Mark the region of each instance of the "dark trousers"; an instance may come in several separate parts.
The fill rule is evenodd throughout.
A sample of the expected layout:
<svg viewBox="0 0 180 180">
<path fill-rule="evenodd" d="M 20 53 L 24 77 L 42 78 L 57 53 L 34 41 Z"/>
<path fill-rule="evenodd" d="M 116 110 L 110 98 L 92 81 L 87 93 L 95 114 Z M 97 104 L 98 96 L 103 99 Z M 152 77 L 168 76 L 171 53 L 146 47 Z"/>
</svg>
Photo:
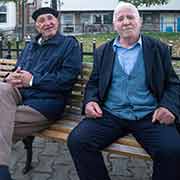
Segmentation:
<svg viewBox="0 0 180 180">
<path fill-rule="evenodd" d="M 0 165 L 0 180 L 12 180 L 10 176 L 10 173 L 8 167 L 3 165 Z"/>
<path fill-rule="evenodd" d="M 153 160 L 153 173 L 152 180 L 180 180 L 180 135 L 176 129 L 175 125 L 168 125 L 156 123 L 152 124 L 152 114 L 147 115 L 146 117 L 140 120 L 134 121 L 120 119 L 107 112 L 103 112 L 103 117 L 96 119 L 86 118 L 80 122 L 80 123 L 71 133 L 68 139 L 68 146 L 78 173 L 80 180 L 110 180 L 103 158 L 101 151 L 112 143 L 119 138 L 129 133 L 133 134 L 137 140 L 151 156 Z"/>
</svg>

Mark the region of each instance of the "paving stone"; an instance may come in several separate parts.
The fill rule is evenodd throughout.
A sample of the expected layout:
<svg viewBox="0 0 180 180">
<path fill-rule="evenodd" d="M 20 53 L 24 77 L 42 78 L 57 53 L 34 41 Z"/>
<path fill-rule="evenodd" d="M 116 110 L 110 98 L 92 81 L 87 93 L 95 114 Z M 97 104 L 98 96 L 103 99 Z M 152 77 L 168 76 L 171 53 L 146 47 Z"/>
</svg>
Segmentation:
<svg viewBox="0 0 180 180">
<path fill-rule="evenodd" d="M 111 159 L 112 168 L 110 172 L 110 174 L 118 176 L 119 174 L 119 176 L 123 176 L 132 177 L 132 173 L 129 169 L 128 167 L 129 159 L 121 157 L 120 159 L 120 157 L 116 159 L 115 158 Z"/>
<path fill-rule="evenodd" d="M 35 138 L 33 142 L 33 147 L 41 148 L 45 148 L 44 147 L 49 140 L 46 140 L 42 138 L 36 137 Z"/>
<path fill-rule="evenodd" d="M 35 164 L 33 163 L 38 163 L 39 161 L 40 154 L 43 152 L 41 150 L 40 152 L 38 148 L 34 149 L 33 147 L 33 152 L 32 163 Z"/>
<path fill-rule="evenodd" d="M 68 175 L 69 179 L 70 180 L 79 180 L 77 173 L 75 169 L 76 168 L 72 168 Z"/>
<path fill-rule="evenodd" d="M 51 174 L 45 173 L 33 173 L 32 176 L 32 180 L 49 180 L 49 179 L 51 176 Z M 59 178 L 58 177 L 58 179 L 59 179 Z M 57 179 L 56 178 L 56 180 L 57 180 Z"/>
<path fill-rule="evenodd" d="M 31 180 L 32 178 L 31 177 L 31 173 L 24 175 L 22 172 L 22 168 L 23 170 L 24 164 L 20 162 L 16 164 L 16 167 L 14 171 L 12 173 L 11 171 L 12 177 L 13 179 L 16 180 Z"/>
<path fill-rule="evenodd" d="M 112 174 L 111 179 L 112 180 L 133 180 L 132 177 L 120 176 L 113 176 Z M 136 180 L 138 180 L 137 178 Z"/>
<path fill-rule="evenodd" d="M 129 163 L 128 166 L 128 167 L 133 174 L 133 176 L 140 180 L 148 179 L 151 176 L 152 172 L 152 168 L 149 167 L 150 163 L 146 163 L 148 162 L 152 162 L 149 160 L 144 160 L 135 158 L 131 158 Z"/>
<path fill-rule="evenodd" d="M 12 150 L 11 156 L 11 160 L 10 169 L 13 169 L 16 165 L 16 163 L 22 160 L 25 156 L 26 150 L 25 152 L 23 145 L 22 147 L 22 143 L 16 143 L 18 144 L 14 144 Z"/>
<path fill-rule="evenodd" d="M 46 143 L 44 147 L 44 151 L 43 149 L 42 155 L 52 155 L 56 156 L 60 153 L 58 152 L 59 150 L 59 143 L 54 143 L 49 141 L 47 142 Z"/>
<path fill-rule="evenodd" d="M 54 162 L 54 164 L 66 164 L 64 165 L 68 164 L 72 164 L 72 159 L 70 155 L 69 151 L 65 150 L 65 151 L 60 150 L 62 151 L 59 151 L 59 153 Z"/>
<path fill-rule="evenodd" d="M 51 173 L 53 171 L 52 168 L 53 163 L 55 158 L 54 156 L 50 156 L 40 155 L 39 160 L 38 166 L 33 169 L 36 171 L 45 173 L 46 172 Z"/>
<path fill-rule="evenodd" d="M 36 138 L 33 144 L 33 157 L 32 164 L 34 168 L 27 174 L 25 175 L 22 174 L 22 169 L 25 164 L 25 156 L 26 154 L 24 148 L 23 143 L 19 142 L 15 145 L 13 145 L 12 152 L 10 169 L 13 179 L 14 180 L 79 180 L 79 179 L 66 144 L 59 142 L 59 143 L 48 140 L 45 140 L 41 138 Z M 125 156 L 122 156 L 114 154 L 110 154 L 106 152 L 103 152 L 104 160 L 110 174 L 111 180 L 150 180 L 152 172 L 152 161 L 145 161 L 140 159 L 134 158 L 129 158 Z"/>
<path fill-rule="evenodd" d="M 53 172 L 52 180 L 57 180 L 57 176 L 59 180 L 60 179 L 67 180 L 71 179 L 72 173 L 73 175 L 73 180 L 78 179 L 77 175 L 74 168 L 70 165 L 62 165 L 64 166 L 56 164 L 57 165 L 53 166 L 54 171 Z M 72 172 L 73 170 L 73 174 Z"/>
</svg>

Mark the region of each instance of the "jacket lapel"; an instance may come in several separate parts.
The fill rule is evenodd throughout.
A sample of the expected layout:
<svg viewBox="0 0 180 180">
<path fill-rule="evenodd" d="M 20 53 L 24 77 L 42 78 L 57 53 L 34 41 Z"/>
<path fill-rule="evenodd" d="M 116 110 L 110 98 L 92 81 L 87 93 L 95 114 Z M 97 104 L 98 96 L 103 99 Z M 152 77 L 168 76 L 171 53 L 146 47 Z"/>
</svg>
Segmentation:
<svg viewBox="0 0 180 180">
<path fill-rule="evenodd" d="M 108 44 L 105 48 L 103 54 L 103 58 L 102 62 L 101 66 L 102 65 L 100 69 L 101 69 L 100 76 L 101 74 L 100 79 L 100 83 L 101 81 L 100 87 L 101 91 L 101 95 L 100 95 L 102 99 L 104 98 L 106 91 L 110 83 L 111 79 L 113 66 L 115 55 L 114 51 L 113 50 L 112 43 L 113 41 L 109 43 Z"/>
<path fill-rule="evenodd" d="M 144 36 L 142 34 L 142 40 L 143 56 L 145 66 L 146 80 L 148 86 L 152 85 L 151 84 L 152 76 L 152 72 L 154 57 L 154 51 L 155 47 L 153 47 L 152 43 Z"/>
</svg>

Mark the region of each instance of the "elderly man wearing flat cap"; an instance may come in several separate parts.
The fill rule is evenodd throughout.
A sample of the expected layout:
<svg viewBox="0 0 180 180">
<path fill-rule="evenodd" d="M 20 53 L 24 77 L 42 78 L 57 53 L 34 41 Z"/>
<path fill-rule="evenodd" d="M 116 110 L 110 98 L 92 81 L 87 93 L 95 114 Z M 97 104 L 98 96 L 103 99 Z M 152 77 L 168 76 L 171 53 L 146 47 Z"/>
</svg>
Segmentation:
<svg viewBox="0 0 180 180">
<path fill-rule="evenodd" d="M 10 158 L 11 146 L 13 137 L 20 138 L 28 136 L 43 129 L 48 127 L 54 121 L 60 118 L 64 110 L 67 98 L 80 71 L 81 65 L 81 55 L 79 45 L 77 41 L 74 37 L 61 35 L 58 31 L 59 24 L 58 21 L 58 12 L 51 8 L 38 8 L 32 15 L 32 17 L 35 21 L 35 27 L 38 32 L 38 34 L 24 49 L 19 57 L 14 71 L 6 76 L 5 81 L 0 84 L 0 112 L 1 116 L 0 125 L 0 179 L 7 180 L 11 179 L 8 167 Z"/>
</svg>

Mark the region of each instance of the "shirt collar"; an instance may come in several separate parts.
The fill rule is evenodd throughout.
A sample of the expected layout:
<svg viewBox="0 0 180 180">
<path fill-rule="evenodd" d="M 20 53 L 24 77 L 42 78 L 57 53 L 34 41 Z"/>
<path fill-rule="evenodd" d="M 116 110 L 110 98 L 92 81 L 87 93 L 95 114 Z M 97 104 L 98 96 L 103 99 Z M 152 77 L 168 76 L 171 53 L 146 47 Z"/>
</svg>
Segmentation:
<svg viewBox="0 0 180 180">
<path fill-rule="evenodd" d="M 42 38 L 41 34 L 38 34 L 33 41 L 33 43 L 38 44 L 39 44 L 39 39 L 41 42 L 40 44 L 43 45 L 48 44 L 57 45 L 63 40 L 64 40 L 62 35 L 58 33 L 56 35 L 49 39 L 44 41 L 40 39 L 42 39 Z"/>
<path fill-rule="evenodd" d="M 120 36 L 119 36 L 115 38 L 113 44 L 113 49 L 115 50 L 117 48 L 122 48 L 122 46 L 119 41 Z M 136 42 L 130 47 L 129 48 L 129 49 L 132 48 L 138 44 L 138 46 L 139 44 L 141 48 L 142 46 L 142 39 L 141 34 L 140 36 L 137 42 Z"/>
</svg>

